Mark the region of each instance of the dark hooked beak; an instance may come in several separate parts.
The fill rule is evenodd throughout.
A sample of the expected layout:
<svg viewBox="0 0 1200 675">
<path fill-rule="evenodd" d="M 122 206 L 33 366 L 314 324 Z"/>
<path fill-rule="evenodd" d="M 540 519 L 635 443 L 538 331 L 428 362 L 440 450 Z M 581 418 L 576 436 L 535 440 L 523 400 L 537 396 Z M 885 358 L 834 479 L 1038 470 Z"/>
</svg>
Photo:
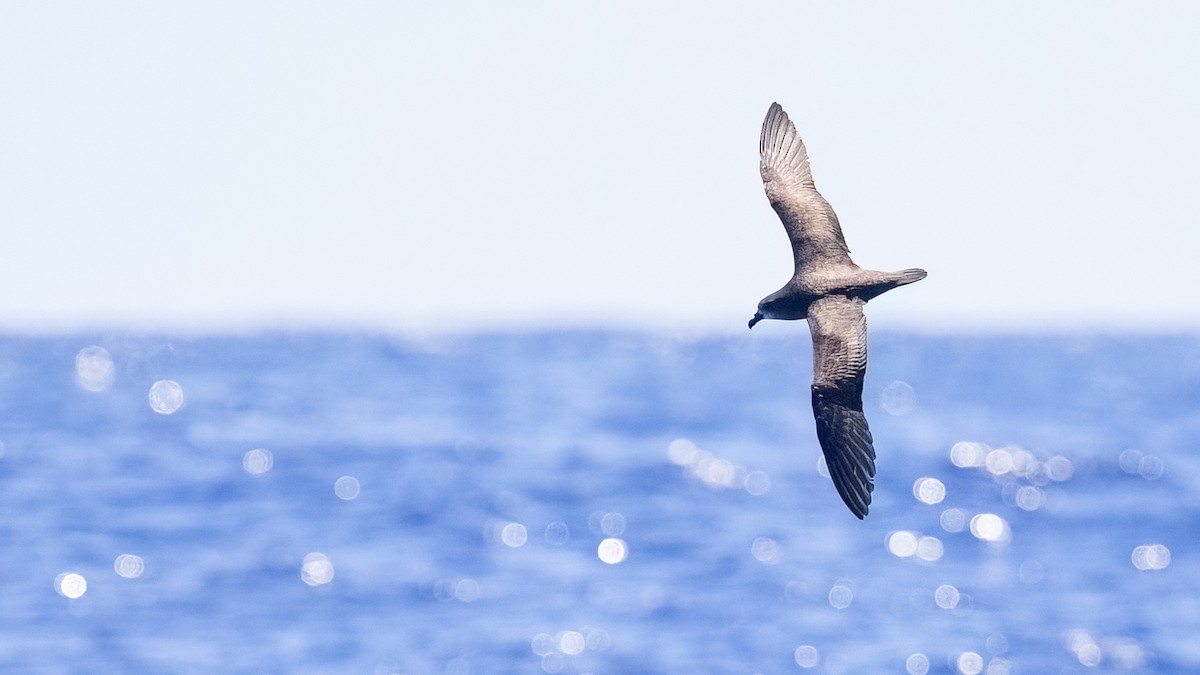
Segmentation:
<svg viewBox="0 0 1200 675">
<path fill-rule="evenodd" d="M 754 325 L 763 319 L 763 315 L 760 313 L 756 313 L 750 321 L 749 320 L 748 326 L 751 330 L 754 326 Z"/>
</svg>

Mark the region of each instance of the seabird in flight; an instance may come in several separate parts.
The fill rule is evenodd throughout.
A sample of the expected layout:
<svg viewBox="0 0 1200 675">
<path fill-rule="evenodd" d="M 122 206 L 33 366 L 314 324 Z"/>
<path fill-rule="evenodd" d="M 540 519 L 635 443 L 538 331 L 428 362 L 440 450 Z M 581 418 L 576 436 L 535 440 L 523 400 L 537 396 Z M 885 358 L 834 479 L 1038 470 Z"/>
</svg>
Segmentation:
<svg viewBox="0 0 1200 675">
<path fill-rule="evenodd" d="M 921 269 L 885 272 L 862 269 L 851 260 L 836 214 L 814 185 L 806 149 L 792 122 L 777 102 L 768 109 L 760 139 L 760 170 L 768 200 L 782 221 L 793 248 L 795 273 L 786 286 L 762 299 L 749 327 L 764 319 L 807 319 L 813 342 L 813 369 L 812 402 L 818 438 L 834 485 L 848 507 L 860 520 L 867 514 L 875 479 L 875 453 L 861 401 L 867 360 L 867 328 L 862 305 L 885 291 L 923 279 L 927 273 Z"/>
</svg>

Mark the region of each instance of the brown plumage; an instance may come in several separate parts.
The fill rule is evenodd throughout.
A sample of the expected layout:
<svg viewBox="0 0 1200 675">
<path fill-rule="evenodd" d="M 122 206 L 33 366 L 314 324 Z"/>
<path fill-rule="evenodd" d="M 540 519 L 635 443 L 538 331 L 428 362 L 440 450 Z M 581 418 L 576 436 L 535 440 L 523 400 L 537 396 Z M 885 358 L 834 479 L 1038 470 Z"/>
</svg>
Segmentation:
<svg viewBox="0 0 1200 675">
<path fill-rule="evenodd" d="M 791 120 L 776 102 L 768 110 L 760 139 L 760 168 L 766 195 L 783 224 L 792 246 L 795 266 L 794 276 L 784 287 L 763 299 L 749 324 L 751 328 L 761 319 L 807 319 L 813 341 L 812 403 L 818 438 L 834 484 L 846 505 L 860 520 L 868 513 L 875 476 L 875 450 L 862 405 L 862 393 L 867 361 L 867 329 L 862 305 L 883 292 L 925 278 L 925 270 L 911 269 L 889 273 L 860 269 L 850 257 L 836 214 L 814 185 L 806 149 Z"/>
</svg>

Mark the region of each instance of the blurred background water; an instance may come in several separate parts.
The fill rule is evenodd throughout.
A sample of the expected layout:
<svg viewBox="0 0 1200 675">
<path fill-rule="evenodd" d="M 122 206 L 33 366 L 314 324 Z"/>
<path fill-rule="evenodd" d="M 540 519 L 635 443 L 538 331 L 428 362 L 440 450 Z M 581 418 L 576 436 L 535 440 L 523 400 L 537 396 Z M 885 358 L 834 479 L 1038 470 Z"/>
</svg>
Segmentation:
<svg viewBox="0 0 1200 675">
<path fill-rule="evenodd" d="M 704 673 L 1024 673 L 1197 672 L 1200 668 L 1200 459 L 1200 339 L 1192 337 L 942 337 L 875 332 L 865 398 L 880 460 L 872 514 L 861 523 L 842 505 L 821 466 L 809 404 L 810 346 L 802 330 L 794 336 L 695 337 L 603 332 L 479 334 L 433 339 L 323 333 L 174 338 L 142 335 L 11 337 L 0 339 L 0 543 L 0 670 L 25 672 Z"/>
</svg>

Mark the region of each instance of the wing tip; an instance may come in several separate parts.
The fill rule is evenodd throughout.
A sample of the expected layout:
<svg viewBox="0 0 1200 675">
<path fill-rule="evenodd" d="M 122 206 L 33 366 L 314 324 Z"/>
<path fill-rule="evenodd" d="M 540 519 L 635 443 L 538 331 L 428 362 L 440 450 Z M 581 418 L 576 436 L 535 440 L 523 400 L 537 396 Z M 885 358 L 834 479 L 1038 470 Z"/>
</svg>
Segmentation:
<svg viewBox="0 0 1200 675">
<path fill-rule="evenodd" d="M 760 139 L 760 153 L 764 159 L 777 152 L 779 143 L 780 129 L 785 126 L 789 120 L 787 114 L 778 102 L 773 102 L 769 107 L 763 123 Z"/>
<path fill-rule="evenodd" d="M 862 484 L 855 486 L 860 490 L 856 493 L 847 493 L 841 494 L 843 501 L 853 514 L 860 520 L 864 520 L 866 515 L 868 515 L 871 502 L 871 495 L 874 485 L 869 481 Z"/>
<path fill-rule="evenodd" d="M 843 501 L 855 517 L 863 521 L 868 514 L 871 501 L 871 495 L 874 485 L 870 481 L 857 485 L 857 492 L 851 491 L 848 485 L 845 493 L 839 488 L 839 493 Z"/>
<path fill-rule="evenodd" d="M 778 102 L 773 102 L 767 111 L 760 136 L 760 164 L 764 181 L 774 180 L 781 177 L 788 183 L 795 182 L 811 185 L 812 181 L 806 149 L 803 141 L 786 112 Z"/>
<path fill-rule="evenodd" d="M 865 496 L 865 503 L 861 505 L 861 508 L 857 508 L 848 504 L 852 513 L 861 521 L 869 514 L 869 508 L 871 501 L 871 494 L 869 490 Z"/>
<path fill-rule="evenodd" d="M 813 409 L 818 440 L 825 458 L 831 480 L 842 501 L 860 521 L 869 513 L 876 472 L 876 455 L 866 417 L 861 411 L 861 396 L 852 394 L 853 401 L 844 398 L 848 393 L 836 387 L 830 388 L 813 384 Z"/>
</svg>

